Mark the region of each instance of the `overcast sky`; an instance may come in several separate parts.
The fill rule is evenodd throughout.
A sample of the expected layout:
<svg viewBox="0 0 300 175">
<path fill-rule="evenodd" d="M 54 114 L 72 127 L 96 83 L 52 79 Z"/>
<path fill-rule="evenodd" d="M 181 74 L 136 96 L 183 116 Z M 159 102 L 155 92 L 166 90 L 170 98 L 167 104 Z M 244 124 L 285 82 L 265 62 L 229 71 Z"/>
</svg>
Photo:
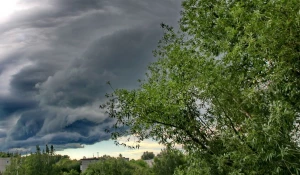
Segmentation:
<svg viewBox="0 0 300 175">
<path fill-rule="evenodd" d="M 0 151 L 6 151 L 21 148 L 25 151 L 36 145 L 55 144 L 57 149 L 70 148 L 76 148 L 83 144 L 91 145 L 109 139 L 109 135 L 103 131 L 112 125 L 113 121 L 104 114 L 98 107 L 105 99 L 104 95 L 111 90 L 105 83 L 109 80 L 115 88 L 136 88 L 138 79 L 143 78 L 148 64 L 156 59 L 151 55 L 162 35 L 162 30 L 159 24 L 163 22 L 175 26 L 179 18 L 181 0 L 18 0 L 1 0 L 0 6 Z"/>
</svg>

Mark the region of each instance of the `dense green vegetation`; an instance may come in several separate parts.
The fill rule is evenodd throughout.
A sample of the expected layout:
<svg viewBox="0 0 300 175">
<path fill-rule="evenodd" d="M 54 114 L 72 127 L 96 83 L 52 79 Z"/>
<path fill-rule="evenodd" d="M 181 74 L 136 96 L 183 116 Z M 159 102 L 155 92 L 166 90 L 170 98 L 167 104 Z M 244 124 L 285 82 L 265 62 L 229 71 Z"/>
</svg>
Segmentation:
<svg viewBox="0 0 300 175">
<path fill-rule="evenodd" d="M 121 157 L 115 158 L 107 156 L 108 157 L 103 158 L 99 161 L 93 164 L 89 165 L 88 169 L 82 174 L 85 175 L 93 175 L 97 174 L 110 175 L 139 175 L 143 174 L 146 175 L 150 175 L 151 173 L 150 169 L 147 164 L 143 160 L 139 160 L 135 161 L 135 160 L 128 161 Z"/>
<path fill-rule="evenodd" d="M 172 149 L 168 148 L 161 151 L 161 153 L 157 155 L 154 159 L 154 162 L 152 170 L 155 175 L 173 175 L 175 171 L 177 168 L 181 168 L 188 165 L 186 165 L 186 158 L 182 152 L 176 149 Z"/>
<path fill-rule="evenodd" d="M 41 151 L 39 146 L 36 147 L 36 153 L 31 154 L 23 157 L 20 155 L 12 157 L 11 158 L 11 163 L 10 165 L 6 167 L 6 172 L 5 170 L 4 175 L 19 175 L 17 174 L 35 175 L 39 174 L 40 175 L 79 175 L 80 173 L 80 162 L 76 160 L 72 160 L 67 156 L 55 155 L 53 145 L 52 147 L 52 144 L 50 150 L 46 144 L 46 153 L 45 151 Z"/>
<path fill-rule="evenodd" d="M 4 152 L 0 152 L 0 158 L 3 158 L 16 157 L 20 155 L 17 153 Z"/>
<path fill-rule="evenodd" d="M 159 59 L 150 65 L 146 80 L 140 81 L 140 87 L 134 90 L 118 89 L 108 95 L 109 101 L 100 107 L 107 109 L 109 116 L 116 119 L 115 128 L 131 128 L 127 131 L 116 129 L 112 134 L 112 138 L 116 140 L 120 137 L 133 135 L 138 139 L 137 143 L 147 138 L 153 138 L 163 144 L 170 146 L 177 144 L 183 145 L 188 157 L 188 165 L 177 169 L 176 174 L 300 174 L 299 148 L 300 78 L 300 4 L 298 0 L 185 0 L 183 4 L 182 14 L 179 31 L 174 31 L 172 27 L 162 24 L 165 34 L 154 54 Z"/>
<path fill-rule="evenodd" d="M 146 151 L 145 153 L 144 151 L 141 157 L 142 160 L 147 160 L 154 159 L 155 156 L 153 152 L 150 152 Z"/>
<path fill-rule="evenodd" d="M 84 173 L 80 171 L 80 166 L 81 162 L 76 160 L 72 160 L 67 156 L 57 155 L 53 153 L 51 154 L 46 152 L 42 153 L 39 151 L 39 147 L 37 145 L 37 152 L 30 155 L 21 157 L 20 155 L 11 157 L 11 164 L 7 166 L 6 170 L 2 175 L 18 175 L 22 174 L 31 175 L 81 175 L 94 175 L 98 174 L 109 175 L 161 175 L 159 174 L 168 175 L 172 175 L 176 169 L 187 163 L 184 155 L 181 151 L 173 149 L 168 149 L 162 150 L 162 152 L 155 157 L 153 163 L 153 167 L 148 165 L 144 160 L 126 160 L 120 153 L 120 156 L 116 158 L 112 157 L 106 155 L 99 158 L 99 160 L 90 164 Z M 146 152 L 142 155 L 151 155 L 155 155 L 151 152 Z"/>
<path fill-rule="evenodd" d="M 132 160 L 128 161 L 121 157 L 115 158 L 107 156 L 101 157 L 99 161 L 93 164 L 89 165 L 88 169 L 82 175 L 93 175 L 97 174 L 110 175 L 173 175 L 176 169 L 176 168 L 180 168 L 186 166 L 186 158 L 184 154 L 180 151 L 175 149 L 169 149 L 171 148 L 162 150 L 160 154 L 158 154 L 154 159 L 153 164 L 154 165 L 150 166 L 144 161 L 149 159 Z M 145 151 L 143 155 L 149 154 L 150 153 Z"/>
</svg>

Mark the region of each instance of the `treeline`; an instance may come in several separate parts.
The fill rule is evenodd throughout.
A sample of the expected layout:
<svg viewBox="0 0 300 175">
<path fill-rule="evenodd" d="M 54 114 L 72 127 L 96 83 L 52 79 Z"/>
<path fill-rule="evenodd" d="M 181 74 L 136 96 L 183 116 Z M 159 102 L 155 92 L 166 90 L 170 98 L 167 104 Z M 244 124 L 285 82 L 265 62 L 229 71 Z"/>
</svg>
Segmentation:
<svg viewBox="0 0 300 175">
<path fill-rule="evenodd" d="M 19 153 L 18 156 L 11 157 L 11 164 L 7 166 L 6 170 L 2 175 L 64 175 L 93 175 L 97 174 L 114 175 L 172 175 L 175 173 L 180 172 L 184 167 L 188 166 L 187 161 L 188 157 L 181 151 L 176 149 L 171 148 L 162 150 L 159 154 L 155 156 L 152 152 L 144 152 L 140 160 L 135 160 L 133 159 L 129 161 L 120 155 L 119 157 L 113 157 L 105 155 L 99 158 L 99 161 L 89 164 L 88 168 L 83 172 L 80 171 L 80 166 L 81 162 L 77 160 L 71 160 L 69 156 L 65 155 L 63 156 L 54 154 L 54 152 L 41 151 L 37 145 L 37 151 L 27 156 L 21 156 Z M 145 162 L 148 161 L 149 163 Z"/>
<path fill-rule="evenodd" d="M 5 152 L 0 152 L 0 158 L 4 158 L 15 157 L 19 156 L 21 154 L 17 153 Z"/>
<path fill-rule="evenodd" d="M 46 150 L 41 150 L 39 146 L 36 147 L 36 152 L 26 156 L 22 156 L 19 154 L 11 158 L 11 165 L 7 166 L 5 171 L 4 171 L 3 175 L 59 175 L 80 175 L 80 161 L 75 160 L 71 160 L 69 156 L 65 155 L 64 156 L 60 155 L 55 155 L 53 145 L 49 148 L 46 144 Z"/>
<path fill-rule="evenodd" d="M 172 175 L 177 172 L 180 172 L 183 167 L 187 166 L 187 157 L 179 150 L 169 148 L 171 149 L 164 149 L 156 156 L 151 152 L 144 152 L 140 160 L 132 160 L 128 161 L 122 157 L 122 155 L 116 158 L 108 156 L 101 157 L 99 161 L 95 163 L 89 165 L 89 166 L 83 174 L 84 175 L 93 175 L 97 174 L 114 175 Z M 145 162 L 148 160 L 153 160 L 153 164 L 151 166 Z"/>
</svg>

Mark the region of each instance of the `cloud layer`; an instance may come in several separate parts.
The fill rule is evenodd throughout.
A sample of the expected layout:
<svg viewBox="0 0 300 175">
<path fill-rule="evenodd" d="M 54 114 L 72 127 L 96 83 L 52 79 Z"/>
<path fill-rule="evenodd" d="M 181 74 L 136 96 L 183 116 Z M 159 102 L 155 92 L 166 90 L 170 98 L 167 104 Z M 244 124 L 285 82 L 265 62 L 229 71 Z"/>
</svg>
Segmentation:
<svg viewBox="0 0 300 175">
<path fill-rule="evenodd" d="M 159 26 L 162 21 L 172 25 L 176 25 L 180 10 L 180 0 L 84 0 L 55 0 L 51 1 L 45 0 L 21 0 L 18 5 L 22 8 L 11 16 L 10 20 L 0 25 L 0 144 L 0 151 L 4 151 L 21 148 L 25 150 L 36 145 L 53 144 L 58 145 L 62 149 L 70 147 L 80 147 L 80 144 L 90 144 L 109 139 L 109 135 L 103 131 L 115 122 L 106 116 L 98 107 L 103 101 L 105 93 L 111 91 L 105 82 L 110 81 L 115 88 L 133 88 L 137 85 L 136 80 L 143 77 L 148 63 L 154 61 L 152 50 L 156 48 L 157 43 L 162 35 L 162 31 Z"/>
</svg>

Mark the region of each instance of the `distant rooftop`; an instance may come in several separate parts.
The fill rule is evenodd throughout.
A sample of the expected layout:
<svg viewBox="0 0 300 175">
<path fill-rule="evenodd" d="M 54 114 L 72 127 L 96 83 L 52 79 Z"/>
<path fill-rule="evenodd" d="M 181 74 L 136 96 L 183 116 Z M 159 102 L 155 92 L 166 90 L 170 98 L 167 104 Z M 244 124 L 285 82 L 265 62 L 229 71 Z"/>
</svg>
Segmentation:
<svg viewBox="0 0 300 175">
<path fill-rule="evenodd" d="M 94 157 L 92 158 L 84 158 L 79 160 L 99 160 L 101 158 Z"/>
</svg>

